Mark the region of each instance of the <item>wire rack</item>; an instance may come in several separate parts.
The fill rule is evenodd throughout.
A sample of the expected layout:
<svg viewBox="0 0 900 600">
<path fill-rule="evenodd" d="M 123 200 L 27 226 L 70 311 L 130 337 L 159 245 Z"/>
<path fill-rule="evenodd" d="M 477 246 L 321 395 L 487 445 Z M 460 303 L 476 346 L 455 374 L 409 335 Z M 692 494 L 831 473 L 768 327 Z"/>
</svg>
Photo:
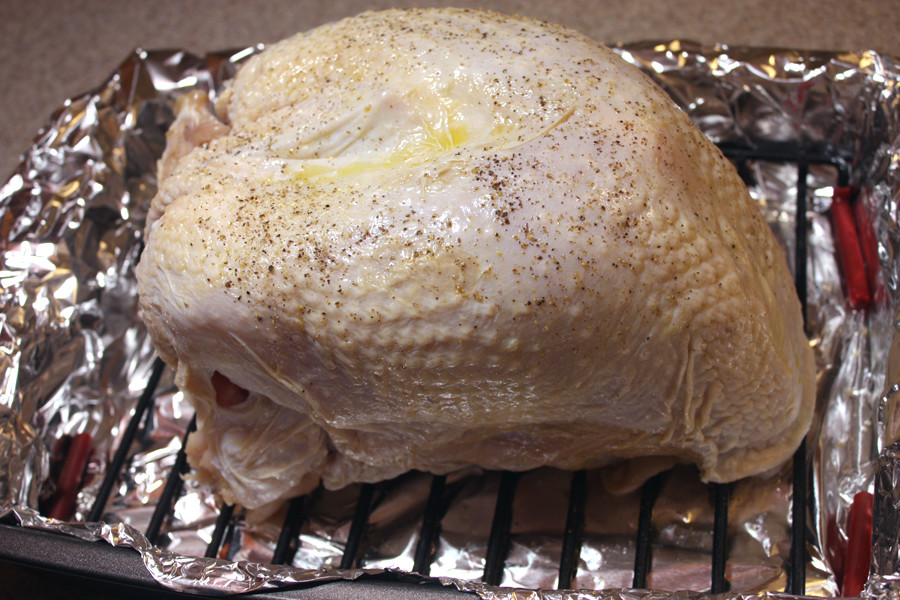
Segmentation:
<svg viewBox="0 0 900 600">
<path fill-rule="evenodd" d="M 115 584 L 136 587 L 166 594 L 146 572 L 136 552 L 21 527 L 9 519 L 0 524 L 0 559 Z M 834 166 L 835 186 L 846 186 L 849 173 L 844 160 L 829 148 L 805 148 L 778 143 L 751 147 L 737 144 L 719 144 L 722 151 L 731 159 L 746 182 L 753 185 L 752 161 L 778 162 L 796 170 L 796 215 L 807 215 L 807 178 L 811 165 Z M 473 597 L 454 588 L 409 583 L 397 574 L 378 580 L 340 581 L 254 594 L 257 598 L 338 598 L 345 597 L 428 598 Z M 805 595 L 807 508 L 809 493 L 809 465 L 805 442 L 793 457 L 791 508 L 791 547 L 787 562 L 787 594 Z M 108 467 L 87 521 L 101 521 L 106 505 L 128 463 L 131 444 L 152 420 L 145 417 L 151 409 L 165 365 L 157 358 L 146 387 Z M 482 581 L 490 585 L 500 585 L 510 544 L 513 506 L 522 474 L 504 471 L 500 479 L 486 551 Z M 586 471 L 571 473 L 568 508 L 558 564 L 558 589 L 569 589 L 576 577 L 582 544 L 585 509 L 592 500 Z M 653 510 L 667 474 L 663 473 L 648 480 L 641 489 L 635 546 L 632 588 L 646 588 L 651 574 L 654 545 Z M 428 576 L 439 544 L 442 517 L 448 505 L 447 476 L 433 476 L 419 531 L 412 571 Z M 709 495 L 714 511 L 709 592 L 714 594 L 730 591 L 726 568 L 728 556 L 728 513 L 731 484 L 709 484 Z M 183 475 L 189 471 L 184 446 L 195 427 L 192 421 L 145 532 L 147 539 L 156 545 L 176 502 L 183 492 Z M 360 548 L 366 534 L 376 488 L 373 484 L 361 485 L 340 565 L 343 570 L 360 566 Z M 305 518 L 306 498 L 300 497 L 290 500 L 272 557 L 272 564 L 289 564 L 299 544 L 299 530 Z M 794 269 L 795 281 L 805 316 L 807 304 L 807 218 L 795 219 Z M 225 504 L 220 510 L 205 556 L 217 557 L 234 528 L 233 507 Z"/>
</svg>

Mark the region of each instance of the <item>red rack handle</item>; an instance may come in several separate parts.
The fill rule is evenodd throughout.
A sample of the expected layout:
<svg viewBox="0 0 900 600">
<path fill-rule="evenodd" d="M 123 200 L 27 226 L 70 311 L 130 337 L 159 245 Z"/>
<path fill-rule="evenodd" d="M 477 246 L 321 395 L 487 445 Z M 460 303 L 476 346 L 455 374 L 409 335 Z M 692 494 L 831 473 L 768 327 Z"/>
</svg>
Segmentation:
<svg viewBox="0 0 900 600">
<path fill-rule="evenodd" d="M 854 309 L 865 309 L 871 302 L 871 294 L 868 282 L 868 274 L 861 246 L 852 204 L 853 190 L 848 187 L 835 187 L 831 209 L 831 215 L 839 259 L 842 268 L 846 286 L 846 293 L 850 307 Z"/>
<path fill-rule="evenodd" d="M 878 240 L 873 223 L 872 215 L 868 209 L 867 202 L 863 201 L 861 195 L 857 194 L 852 204 L 857 232 L 863 258 L 864 259 L 868 284 L 873 304 L 880 305 L 885 305 L 887 291 L 880 273 L 880 265 Z"/>
<path fill-rule="evenodd" d="M 844 574 L 841 589 L 842 597 L 859 597 L 869 576 L 871 556 L 873 501 L 873 495 L 868 492 L 860 492 L 855 495 L 850 508 L 847 530 L 848 539 L 844 560 Z"/>
<path fill-rule="evenodd" d="M 92 448 L 92 435 L 83 433 L 75 436 L 70 442 L 64 463 L 57 481 L 57 487 L 47 512 L 48 517 L 63 521 L 70 519 L 74 512 L 76 496 L 82 484 L 84 474 Z"/>
</svg>

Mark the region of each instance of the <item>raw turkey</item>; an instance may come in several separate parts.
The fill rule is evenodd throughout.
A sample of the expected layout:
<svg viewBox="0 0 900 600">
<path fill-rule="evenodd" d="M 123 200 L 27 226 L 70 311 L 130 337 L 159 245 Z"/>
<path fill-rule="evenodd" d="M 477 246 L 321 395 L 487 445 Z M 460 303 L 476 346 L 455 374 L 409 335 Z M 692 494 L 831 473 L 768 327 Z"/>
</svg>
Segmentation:
<svg viewBox="0 0 900 600">
<path fill-rule="evenodd" d="M 696 464 L 704 480 L 724 482 L 772 470 L 792 455 L 809 427 L 814 403 L 814 362 L 785 256 L 731 164 L 649 78 L 604 47 L 562 27 L 480 11 L 441 9 L 365 13 L 276 43 L 245 63 L 212 110 L 205 96 L 185 98 L 160 167 L 160 186 L 149 216 L 138 278 L 142 316 L 161 356 L 177 370 L 177 383 L 197 409 L 198 429 L 187 449 L 198 479 L 213 482 L 226 501 L 257 509 L 312 488 L 386 479 L 412 469 L 443 473 L 473 465 L 489 469 L 590 468 L 625 459 Z"/>
</svg>

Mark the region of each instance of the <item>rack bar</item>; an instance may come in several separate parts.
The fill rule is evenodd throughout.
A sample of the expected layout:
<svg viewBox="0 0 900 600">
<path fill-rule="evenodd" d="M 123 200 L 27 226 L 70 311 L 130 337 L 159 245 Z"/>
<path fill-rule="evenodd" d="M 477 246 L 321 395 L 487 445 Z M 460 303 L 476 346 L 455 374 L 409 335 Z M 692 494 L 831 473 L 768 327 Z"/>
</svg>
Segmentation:
<svg viewBox="0 0 900 600">
<path fill-rule="evenodd" d="M 436 553 L 437 547 L 436 541 L 439 537 L 441 521 L 444 510 L 444 495 L 446 484 L 446 475 L 433 476 L 431 487 L 424 514 L 418 542 L 415 550 L 413 571 L 426 576 L 430 574 L 430 567 Z"/>
<path fill-rule="evenodd" d="M 229 525 L 233 516 L 234 506 L 230 504 L 225 504 L 222 507 L 217 518 L 213 533 L 210 541 L 205 552 L 205 557 L 210 558 L 217 558 L 222 541 L 225 536 L 225 532 Z"/>
<path fill-rule="evenodd" d="M 288 564 L 292 558 L 297 548 L 295 544 L 298 538 L 299 532 L 303 519 L 307 496 L 300 496 L 293 498 L 289 501 L 287 514 L 279 535 L 273 555 L 272 564 Z"/>
<path fill-rule="evenodd" d="M 793 456 L 791 523 L 791 545 L 790 549 L 788 578 L 786 592 L 796 595 L 805 595 L 806 581 L 805 573 L 807 560 L 806 543 L 806 510 L 808 483 L 806 463 L 807 464 L 806 437 Z M 798 161 L 795 234 L 795 278 L 797 291 L 801 302 L 804 327 L 808 325 L 807 312 L 807 282 L 808 224 L 806 216 L 808 162 Z"/>
<path fill-rule="evenodd" d="M 368 520 L 369 513 L 371 506 L 374 489 L 374 485 L 367 483 L 361 486 L 356 508 L 346 543 L 345 550 L 340 563 L 340 569 L 349 569 L 353 567 L 356 561 L 358 551 Z"/>
<path fill-rule="evenodd" d="M 196 429 L 196 417 L 194 415 L 182 440 L 182 445 L 176 457 L 176 461 L 169 473 L 162 493 L 158 501 L 145 534 L 150 543 L 156 545 L 162 525 L 171 510 L 174 499 L 180 496 L 183 488 L 183 483 L 182 475 L 189 470 L 185 448 L 189 437 Z"/>
<path fill-rule="evenodd" d="M 726 577 L 726 572 L 728 549 L 727 531 L 729 503 L 731 488 L 730 484 L 712 484 L 714 508 L 713 543 L 711 577 L 711 594 L 723 593 L 729 590 L 730 585 Z"/>
<path fill-rule="evenodd" d="M 510 544 L 510 532 L 512 521 L 512 511 L 516 488 L 520 477 L 520 473 L 505 471 L 502 474 L 485 560 L 485 569 L 483 574 L 482 581 L 490 585 L 500 585 L 503 571 Z"/>
<path fill-rule="evenodd" d="M 645 482 L 642 487 L 639 508 L 639 515 L 635 554 L 634 571 L 632 587 L 636 589 L 646 589 L 652 562 L 652 513 L 661 489 L 664 474 L 658 474 Z"/>
<path fill-rule="evenodd" d="M 585 470 L 580 470 L 573 473 L 571 478 L 569 504 L 561 554 L 557 589 L 569 589 L 576 575 L 581 549 L 587 491 L 587 474 Z"/>
<path fill-rule="evenodd" d="M 806 511 L 808 478 L 807 473 L 807 441 L 805 437 L 793 458 L 793 491 L 791 503 L 791 544 L 789 556 L 789 567 L 787 575 L 787 582 L 786 593 L 794 595 L 804 595 L 806 591 L 806 564 L 807 560 L 806 543 Z"/>
<path fill-rule="evenodd" d="M 852 157 L 847 153 L 840 153 L 834 146 L 820 145 L 809 147 L 801 147 L 796 144 L 781 142 L 757 142 L 752 146 L 739 143 L 722 142 L 717 144 L 724 154 L 732 160 L 760 160 L 770 162 L 782 162 L 800 164 L 827 164 L 836 166 L 840 169 L 842 164 Z"/>
<path fill-rule="evenodd" d="M 751 186 L 754 180 L 754 176 L 748 165 L 748 158 L 744 156 L 733 159 L 735 163 L 736 168 L 739 175 L 746 185 Z"/>
<path fill-rule="evenodd" d="M 797 166 L 798 171 L 797 184 L 795 226 L 795 247 L 794 274 L 796 290 L 801 302 L 803 319 L 805 329 L 807 324 L 807 267 L 808 245 L 808 223 L 806 215 L 807 205 L 807 185 L 808 163 L 800 162 Z"/>
<path fill-rule="evenodd" d="M 136 405 L 134 414 L 131 418 L 113 457 L 109 464 L 88 517 L 88 522 L 98 522 L 102 519 L 105 508 L 113 488 L 122 470 L 144 415 L 153 402 L 155 392 L 166 364 L 158 357 L 154 360 L 148 381 Z"/>
</svg>

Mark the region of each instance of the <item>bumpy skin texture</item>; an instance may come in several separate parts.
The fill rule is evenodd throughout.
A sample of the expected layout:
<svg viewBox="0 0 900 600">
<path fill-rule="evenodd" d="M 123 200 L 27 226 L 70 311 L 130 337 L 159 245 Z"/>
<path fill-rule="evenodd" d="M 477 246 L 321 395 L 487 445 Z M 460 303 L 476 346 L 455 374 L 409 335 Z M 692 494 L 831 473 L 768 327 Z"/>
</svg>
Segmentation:
<svg viewBox="0 0 900 600">
<path fill-rule="evenodd" d="M 731 165 L 650 80 L 607 49 L 560 27 L 483 12 L 428 10 L 368 13 L 279 42 L 245 64 L 217 106 L 229 128 L 204 127 L 196 108 L 182 110 L 147 229 L 147 244 L 138 271 L 143 317 L 163 358 L 177 368 L 177 381 L 198 409 L 199 430 L 189 449 L 200 478 L 214 480 L 227 500 L 255 508 L 310 488 L 320 477 L 328 487 L 391 477 L 412 468 L 444 473 L 471 464 L 512 470 L 548 465 L 569 469 L 597 466 L 618 458 L 661 457 L 696 463 L 706 480 L 727 481 L 769 470 L 789 457 L 809 427 L 814 401 L 814 366 L 785 256 Z M 251 395 L 235 407 L 217 407 L 210 377 L 217 370 Z M 194 127 L 214 133 L 196 147 L 183 147 Z"/>
</svg>

